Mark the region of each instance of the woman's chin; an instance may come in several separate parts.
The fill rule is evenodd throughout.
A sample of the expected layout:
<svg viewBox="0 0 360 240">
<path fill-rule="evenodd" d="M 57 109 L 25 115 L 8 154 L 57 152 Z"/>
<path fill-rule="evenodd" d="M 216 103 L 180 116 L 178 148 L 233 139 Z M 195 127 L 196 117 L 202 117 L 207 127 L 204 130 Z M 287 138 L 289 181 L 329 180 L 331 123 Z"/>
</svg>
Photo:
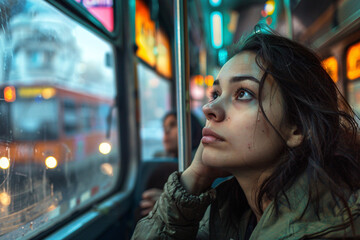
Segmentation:
<svg viewBox="0 0 360 240">
<path fill-rule="evenodd" d="M 206 165 L 212 167 L 223 167 L 223 160 L 220 155 L 219 157 L 218 154 L 214 153 L 214 151 L 206 151 L 204 148 L 204 151 L 202 155 L 202 162 Z"/>
</svg>

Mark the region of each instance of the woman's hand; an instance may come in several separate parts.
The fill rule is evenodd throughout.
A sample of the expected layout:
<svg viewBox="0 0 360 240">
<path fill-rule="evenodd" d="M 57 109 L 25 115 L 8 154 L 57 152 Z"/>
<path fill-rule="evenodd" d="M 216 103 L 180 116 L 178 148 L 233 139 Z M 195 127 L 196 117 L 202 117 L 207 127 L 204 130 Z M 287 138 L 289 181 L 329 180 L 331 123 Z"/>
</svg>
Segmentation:
<svg viewBox="0 0 360 240">
<path fill-rule="evenodd" d="M 231 174 L 218 168 L 215 168 L 205 165 L 202 160 L 202 156 L 204 148 L 203 144 L 200 143 L 194 158 L 191 164 L 183 173 L 180 180 L 183 185 L 189 193 L 199 195 L 210 187 L 212 183 L 216 178 L 229 176 Z"/>
</svg>

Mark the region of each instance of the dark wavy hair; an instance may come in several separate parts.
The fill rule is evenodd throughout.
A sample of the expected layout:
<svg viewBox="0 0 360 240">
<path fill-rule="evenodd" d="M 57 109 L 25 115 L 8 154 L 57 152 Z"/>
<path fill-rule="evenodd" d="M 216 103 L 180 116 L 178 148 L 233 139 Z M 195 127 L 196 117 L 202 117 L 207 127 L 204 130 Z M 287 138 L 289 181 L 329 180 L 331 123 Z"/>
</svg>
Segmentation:
<svg viewBox="0 0 360 240">
<path fill-rule="evenodd" d="M 319 182 L 328 187 L 336 203 L 342 204 L 346 209 L 350 217 L 351 223 L 354 231 L 352 216 L 347 202 L 349 194 L 360 188 L 360 174 L 358 125 L 355 119 L 356 115 L 338 89 L 336 85 L 323 67 L 319 58 L 314 52 L 298 43 L 281 36 L 275 32 L 256 25 L 254 33 L 241 40 L 234 48 L 232 55 L 248 51 L 256 54 L 256 63 L 264 72 L 259 89 L 259 107 L 263 115 L 280 137 L 279 131 L 271 124 L 264 111 L 261 98 L 265 79 L 269 74 L 274 78 L 283 97 L 284 122 L 291 124 L 295 124 L 304 137 L 303 141 L 299 146 L 292 148 L 286 147 L 285 156 L 271 176 L 263 182 L 257 196 L 257 206 L 259 211 L 263 212 L 261 200 L 265 197 L 274 201 L 275 210 L 278 214 L 279 198 L 284 195 L 287 199 L 285 192 L 295 183 L 299 176 L 305 173 L 310 185 L 308 195 L 308 202 L 303 214 L 311 202 L 315 202 L 315 211 L 319 219 L 319 210 L 320 192 L 317 187 Z"/>
</svg>

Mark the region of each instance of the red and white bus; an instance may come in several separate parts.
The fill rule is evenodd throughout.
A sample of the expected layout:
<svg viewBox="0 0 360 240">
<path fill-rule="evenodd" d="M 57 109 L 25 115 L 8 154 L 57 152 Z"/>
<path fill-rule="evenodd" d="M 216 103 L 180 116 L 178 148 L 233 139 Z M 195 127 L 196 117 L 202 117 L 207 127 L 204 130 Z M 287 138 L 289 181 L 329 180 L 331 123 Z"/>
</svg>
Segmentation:
<svg viewBox="0 0 360 240">
<path fill-rule="evenodd" d="M 111 147 L 117 144 L 111 136 L 111 125 L 115 124 L 112 113 L 114 99 L 97 96 L 93 94 L 82 93 L 52 85 L 1 85 L 0 97 L 6 100 L 0 102 L 1 113 L 0 120 L 7 126 L 0 129 L 0 137 L 3 141 L 0 147 L 0 165 L 3 169 L 12 167 L 22 171 L 24 166 L 32 166 L 32 171 L 52 170 L 57 172 L 62 171 L 69 173 L 74 169 L 78 170 L 91 165 L 100 165 L 104 158 L 108 158 L 111 153 Z"/>
</svg>

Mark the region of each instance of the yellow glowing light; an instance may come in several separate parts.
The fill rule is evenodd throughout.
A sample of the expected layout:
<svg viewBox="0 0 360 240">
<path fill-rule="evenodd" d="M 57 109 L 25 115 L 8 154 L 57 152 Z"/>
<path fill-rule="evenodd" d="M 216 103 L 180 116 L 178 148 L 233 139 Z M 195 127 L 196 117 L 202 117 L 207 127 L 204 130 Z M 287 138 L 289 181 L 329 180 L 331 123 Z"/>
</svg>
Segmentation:
<svg viewBox="0 0 360 240">
<path fill-rule="evenodd" d="M 12 86 L 8 86 L 4 88 L 4 98 L 6 102 L 14 102 L 16 99 L 16 91 L 14 87 Z"/>
<path fill-rule="evenodd" d="M 103 173 L 109 176 L 113 176 L 113 168 L 111 164 L 107 163 L 103 163 L 101 166 L 101 169 L 102 173 Z"/>
<path fill-rule="evenodd" d="M 0 160 L 0 168 L 4 169 L 8 169 L 10 165 L 10 160 L 6 157 L 1 157 Z"/>
<path fill-rule="evenodd" d="M 0 194 L 0 204 L 4 206 L 9 206 L 11 202 L 11 198 L 8 193 L 4 192 L 3 192 L 1 193 Z"/>
<path fill-rule="evenodd" d="M 358 78 L 360 78 L 360 42 L 358 42 L 350 47 L 347 52 L 346 60 L 347 70 L 347 76 L 349 80 L 354 80 Z"/>
<path fill-rule="evenodd" d="M 51 156 L 47 157 L 45 160 L 45 164 L 48 168 L 52 169 L 57 167 L 57 161 L 55 157 Z"/>
<path fill-rule="evenodd" d="M 53 88 L 44 88 L 42 91 L 42 97 L 45 99 L 49 99 L 53 97 L 56 93 L 56 90 Z"/>
<path fill-rule="evenodd" d="M 100 153 L 104 154 L 105 155 L 110 153 L 111 149 L 111 144 L 106 142 L 103 142 L 99 145 L 99 149 Z"/>
<path fill-rule="evenodd" d="M 43 88 L 38 88 L 40 87 L 34 88 L 30 88 L 24 87 L 26 88 L 18 88 L 18 93 L 20 97 L 28 98 L 29 97 L 34 97 L 38 96 L 42 94 Z"/>
<path fill-rule="evenodd" d="M 214 77 L 211 75 L 207 75 L 205 78 L 205 84 L 208 86 L 213 86 L 214 81 Z"/>
<path fill-rule="evenodd" d="M 274 13 L 275 9 L 275 2 L 271 0 L 269 2 L 268 0 L 265 4 L 265 11 L 267 14 L 268 15 L 272 15 Z"/>
<path fill-rule="evenodd" d="M 335 57 L 333 56 L 322 61 L 322 63 L 325 69 L 330 76 L 333 80 L 336 83 L 338 80 L 338 63 Z"/>
<path fill-rule="evenodd" d="M 203 85 L 204 81 L 204 77 L 201 75 L 196 75 L 192 77 L 194 82 L 195 82 L 196 85 L 201 86 Z"/>
</svg>

